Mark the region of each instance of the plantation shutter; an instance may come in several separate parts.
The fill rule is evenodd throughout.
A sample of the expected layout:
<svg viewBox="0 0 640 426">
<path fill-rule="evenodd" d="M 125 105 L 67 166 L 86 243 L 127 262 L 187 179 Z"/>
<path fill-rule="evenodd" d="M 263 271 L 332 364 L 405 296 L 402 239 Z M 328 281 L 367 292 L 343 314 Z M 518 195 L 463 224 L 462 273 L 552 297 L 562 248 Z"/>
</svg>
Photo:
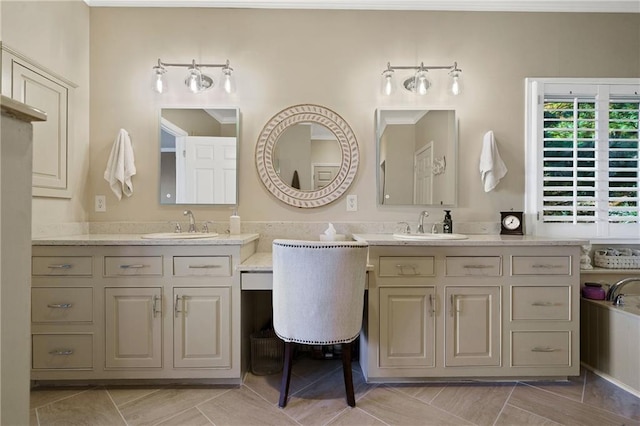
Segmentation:
<svg viewBox="0 0 640 426">
<path fill-rule="evenodd" d="M 538 104 L 538 113 L 531 116 L 538 122 L 531 125 L 536 129 L 538 151 L 536 165 L 538 187 L 536 191 L 537 221 L 537 234 L 546 234 L 587 237 L 623 237 L 632 238 L 640 235 L 640 155 L 639 138 L 640 116 L 640 86 L 626 84 L 558 84 L 548 83 L 539 85 Z"/>
</svg>

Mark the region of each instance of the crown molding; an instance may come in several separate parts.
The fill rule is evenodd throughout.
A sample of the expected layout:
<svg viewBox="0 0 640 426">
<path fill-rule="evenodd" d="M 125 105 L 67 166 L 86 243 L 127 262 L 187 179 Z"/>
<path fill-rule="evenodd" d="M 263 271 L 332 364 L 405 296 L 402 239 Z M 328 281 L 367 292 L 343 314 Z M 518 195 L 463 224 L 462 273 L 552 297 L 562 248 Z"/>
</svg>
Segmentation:
<svg viewBox="0 0 640 426">
<path fill-rule="evenodd" d="M 605 13 L 640 13 L 640 1 L 636 0 L 483 0 L 324 0 L 320 1 L 316 0 L 84 0 L 90 7 L 187 7 L 220 8 L 287 9 L 332 9 L 355 10 L 415 10 L 448 11 L 540 12 L 582 12 Z"/>
</svg>

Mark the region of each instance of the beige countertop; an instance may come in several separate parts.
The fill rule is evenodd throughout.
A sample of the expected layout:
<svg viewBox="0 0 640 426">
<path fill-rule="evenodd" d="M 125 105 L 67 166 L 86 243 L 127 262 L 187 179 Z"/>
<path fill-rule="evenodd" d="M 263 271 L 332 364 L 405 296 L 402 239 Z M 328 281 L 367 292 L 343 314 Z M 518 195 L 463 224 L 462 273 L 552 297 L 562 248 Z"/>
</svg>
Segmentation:
<svg viewBox="0 0 640 426">
<path fill-rule="evenodd" d="M 112 245 L 166 246 L 213 246 L 236 245 L 243 245 L 258 239 L 260 234 L 243 234 L 235 235 L 221 234 L 215 237 L 207 238 L 185 239 L 149 239 L 143 238 L 143 234 L 86 234 L 82 235 L 41 238 L 32 239 L 33 246 L 49 246 L 53 245 L 62 246 L 89 246 Z"/>
<path fill-rule="evenodd" d="M 468 235 L 468 239 L 444 240 L 437 239 L 433 240 L 401 240 L 394 238 L 393 234 L 353 234 L 353 239 L 360 241 L 365 241 L 374 246 L 445 246 L 449 247 L 454 246 L 558 246 L 578 246 L 590 243 L 586 240 L 547 237 L 496 235 Z"/>
<path fill-rule="evenodd" d="M 273 268 L 272 263 L 272 252 L 259 252 L 252 255 L 239 265 L 238 265 L 236 269 L 241 272 L 272 272 Z"/>
</svg>

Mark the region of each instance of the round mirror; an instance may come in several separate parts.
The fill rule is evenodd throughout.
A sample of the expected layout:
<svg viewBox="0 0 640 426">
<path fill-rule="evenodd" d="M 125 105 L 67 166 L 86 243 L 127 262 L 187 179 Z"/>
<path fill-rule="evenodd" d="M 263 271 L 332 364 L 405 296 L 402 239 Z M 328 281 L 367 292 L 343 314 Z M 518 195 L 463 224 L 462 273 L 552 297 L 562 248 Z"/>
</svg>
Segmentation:
<svg viewBox="0 0 640 426">
<path fill-rule="evenodd" d="M 357 142 L 349 125 L 335 112 L 318 105 L 306 104 L 289 107 L 276 114 L 264 127 L 259 137 L 256 149 L 256 167 L 261 180 L 265 186 L 275 197 L 292 206 L 303 208 L 311 208 L 326 205 L 338 199 L 348 189 L 354 178 L 357 171 L 359 156 Z"/>
</svg>

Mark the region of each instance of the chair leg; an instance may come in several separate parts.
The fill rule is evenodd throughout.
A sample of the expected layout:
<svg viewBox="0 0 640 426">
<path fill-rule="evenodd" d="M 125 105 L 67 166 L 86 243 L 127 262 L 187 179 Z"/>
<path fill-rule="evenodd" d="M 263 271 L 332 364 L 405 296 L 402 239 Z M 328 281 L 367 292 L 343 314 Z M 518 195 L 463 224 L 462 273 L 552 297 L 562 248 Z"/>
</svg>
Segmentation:
<svg viewBox="0 0 640 426">
<path fill-rule="evenodd" d="M 352 356 L 352 342 L 347 343 L 342 343 L 342 357 L 343 371 L 345 387 L 347 402 L 350 407 L 356 407 L 355 398 L 353 385 L 352 372 L 351 360 Z"/>
<path fill-rule="evenodd" d="M 279 407 L 284 408 L 286 405 L 288 396 L 290 380 L 291 373 L 292 369 L 294 346 L 294 342 L 285 342 L 284 365 L 282 375 L 280 390 Z"/>
</svg>

